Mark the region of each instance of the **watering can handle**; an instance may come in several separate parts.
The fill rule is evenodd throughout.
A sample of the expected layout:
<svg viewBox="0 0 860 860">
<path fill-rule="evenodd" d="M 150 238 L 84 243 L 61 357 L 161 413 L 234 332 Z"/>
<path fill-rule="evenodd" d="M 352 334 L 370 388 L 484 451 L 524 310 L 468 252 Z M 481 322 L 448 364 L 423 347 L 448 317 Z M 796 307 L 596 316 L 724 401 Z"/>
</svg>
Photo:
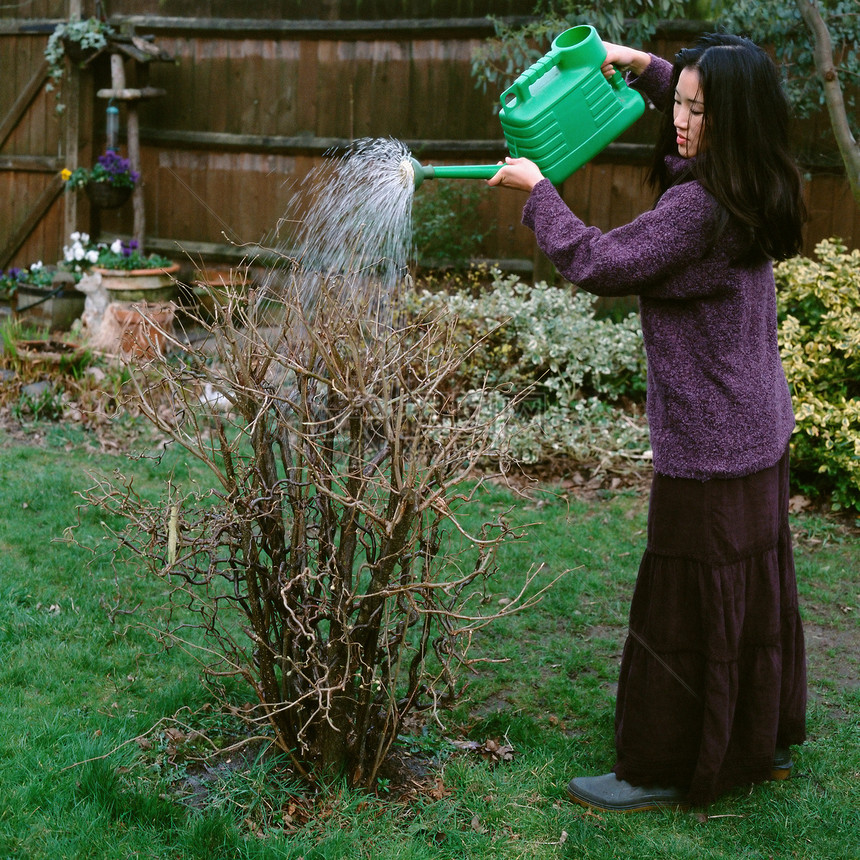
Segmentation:
<svg viewBox="0 0 860 860">
<path fill-rule="evenodd" d="M 609 82 L 614 89 L 621 89 L 626 87 L 626 82 L 621 72 L 616 69 L 612 76 L 609 80 Z"/>
<path fill-rule="evenodd" d="M 544 75 L 557 66 L 560 60 L 560 54 L 551 52 L 540 59 L 521 74 L 508 89 L 504 91 L 500 97 L 500 101 L 503 108 L 508 106 L 509 96 L 514 95 L 517 103 L 523 103 L 530 95 L 530 88 Z"/>
</svg>

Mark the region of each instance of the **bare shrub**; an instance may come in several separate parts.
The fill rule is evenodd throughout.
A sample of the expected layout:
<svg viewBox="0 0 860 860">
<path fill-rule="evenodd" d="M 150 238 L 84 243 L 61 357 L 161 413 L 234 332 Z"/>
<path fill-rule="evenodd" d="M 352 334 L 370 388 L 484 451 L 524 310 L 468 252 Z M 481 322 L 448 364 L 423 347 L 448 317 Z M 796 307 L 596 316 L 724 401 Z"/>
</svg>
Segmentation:
<svg viewBox="0 0 860 860">
<path fill-rule="evenodd" d="M 462 511 L 481 484 L 472 466 L 487 454 L 488 428 L 479 421 L 463 421 L 461 405 L 450 401 L 447 383 L 467 355 L 453 338 L 454 321 L 441 316 L 397 325 L 389 296 L 320 278 L 314 314 L 310 315 L 294 278 L 279 287 L 277 301 L 252 290 L 232 289 L 212 320 L 197 320 L 206 337 L 169 358 L 159 357 L 135 373 L 140 408 L 157 427 L 210 468 L 214 488 L 185 490 L 173 485 L 155 502 L 140 496 L 129 478 L 101 479 L 88 493 L 89 501 L 125 519 L 116 548 L 137 557 L 147 571 L 169 583 L 169 635 L 194 649 L 210 678 L 237 676 L 251 685 L 259 704 L 245 716 L 292 758 L 296 772 L 313 779 L 320 771 L 344 773 L 350 785 L 370 787 L 407 714 L 421 708 L 434 715 L 458 695 L 456 672 L 465 662 L 472 633 L 501 614 L 487 605 L 485 582 L 494 573 L 498 545 L 513 534 L 502 518 L 484 524 L 472 535 L 463 524 Z M 539 595 L 532 572 L 524 572 L 522 589 L 501 612 L 505 614 L 530 605 Z"/>
</svg>

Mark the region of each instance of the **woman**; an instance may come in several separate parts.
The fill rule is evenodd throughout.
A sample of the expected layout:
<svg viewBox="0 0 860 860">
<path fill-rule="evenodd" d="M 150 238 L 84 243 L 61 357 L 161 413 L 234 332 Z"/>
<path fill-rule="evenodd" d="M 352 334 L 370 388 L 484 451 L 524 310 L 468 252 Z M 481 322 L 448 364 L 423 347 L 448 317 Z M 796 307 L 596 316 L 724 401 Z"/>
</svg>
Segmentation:
<svg viewBox="0 0 860 860">
<path fill-rule="evenodd" d="M 787 383 L 780 363 L 772 262 L 799 252 L 804 215 L 800 176 L 787 147 L 789 111 L 773 61 L 749 40 L 727 35 L 709 35 L 677 55 L 674 66 L 651 54 L 607 43 L 606 76 L 617 66 L 666 116 L 649 178 L 659 194 L 655 207 L 627 225 L 604 233 L 579 221 L 531 161 L 509 158 L 489 183 L 529 191 L 522 219 L 562 274 L 580 287 L 599 295 L 638 295 L 648 366 L 647 406 L 654 460 L 647 543 L 636 583 L 621 666 L 615 717 L 616 762 L 612 774 L 572 779 L 567 792 L 573 801 L 604 810 L 630 811 L 675 805 L 706 805 L 732 786 L 787 776 L 792 766 L 787 747 L 805 740 L 805 656 L 788 522 L 788 443 L 795 423 Z"/>
</svg>

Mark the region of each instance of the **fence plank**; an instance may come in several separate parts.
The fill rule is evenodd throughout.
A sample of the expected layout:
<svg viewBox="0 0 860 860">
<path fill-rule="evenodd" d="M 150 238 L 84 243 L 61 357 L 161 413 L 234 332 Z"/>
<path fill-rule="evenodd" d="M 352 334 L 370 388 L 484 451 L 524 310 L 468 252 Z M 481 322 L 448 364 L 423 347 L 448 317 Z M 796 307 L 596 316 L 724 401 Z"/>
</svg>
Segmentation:
<svg viewBox="0 0 860 860">
<path fill-rule="evenodd" d="M 64 185 L 58 174 L 50 179 L 47 185 L 32 205 L 27 215 L 13 232 L 0 252 L 0 268 L 5 268 L 28 238 L 56 200 L 62 194 Z"/>
<path fill-rule="evenodd" d="M 213 0 L 194 5 L 182 0 L 116 0 L 110 11 L 142 32 L 156 34 L 158 45 L 176 57 L 176 64 L 153 63 L 151 85 L 165 89 L 166 96 L 141 105 L 142 159 L 150 247 L 183 243 L 235 253 L 222 233 L 253 243 L 275 230 L 296 185 L 334 148 L 344 149 L 356 136 L 393 136 L 404 142 L 421 161 L 441 164 L 497 161 L 507 150 L 494 109 L 497 95 L 476 90 L 470 77 L 471 50 L 492 31 L 486 20 L 341 21 L 261 19 L 258 5 L 242 19 L 211 15 Z M 650 111 L 616 143 L 563 184 L 563 196 L 585 221 L 607 230 L 652 205 L 651 194 L 641 183 L 659 117 Z M 860 244 L 860 215 L 843 177 L 814 173 L 807 189 L 812 219 L 807 230 L 808 251 L 820 236 L 842 233 L 851 247 Z M 59 149 L 59 127 L 52 114 L 53 98 L 38 94 L 3 150 L 0 167 L 36 166 L 49 171 Z M 480 252 L 501 258 L 533 259 L 534 238 L 518 221 L 524 198 L 512 191 L 488 188 L 481 210 L 486 232 Z M 23 24 L 8 15 L 0 21 L 0 72 L 19 94 L 39 63 L 50 21 L 37 22 L 40 32 L 22 33 Z M 0 188 L 21 221 L 20 201 L 37 197 L 44 177 L 0 174 Z M 121 209 L 102 216 L 105 232 L 129 233 L 129 213 Z M 670 56 L 690 33 L 663 34 L 651 47 Z M 82 145 L 101 138 L 102 108 L 81 128 Z M 59 251 L 50 215 L 39 240 L 48 244 L 41 257 Z M 171 18 L 170 11 L 193 6 L 205 18 Z M 17 100 L 5 87 L 0 102 L 7 113 Z M 63 6 L 55 0 L 37 0 L 39 10 Z M 143 9 L 163 16 L 128 15 Z M 105 70 L 92 69 L 97 84 Z"/>
<path fill-rule="evenodd" d="M 36 69 L 29 81 L 20 92 L 16 101 L 12 106 L 7 114 L 0 123 L 0 149 L 4 146 L 15 127 L 20 123 L 22 118 L 37 96 L 42 89 L 47 78 L 48 70 L 48 63 L 44 60 L 40 67 Z"/>
</svg>

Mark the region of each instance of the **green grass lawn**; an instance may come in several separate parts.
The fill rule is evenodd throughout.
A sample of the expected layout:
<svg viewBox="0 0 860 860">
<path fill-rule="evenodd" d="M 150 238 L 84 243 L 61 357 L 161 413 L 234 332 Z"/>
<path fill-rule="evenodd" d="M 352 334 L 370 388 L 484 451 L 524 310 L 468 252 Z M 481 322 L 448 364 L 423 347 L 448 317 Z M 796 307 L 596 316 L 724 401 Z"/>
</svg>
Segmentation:
<svg viewBox="0 0 860 860">
<path fill-rule="evenodd" d="M 860 857 L 860 647 L 860 545 L 854 532 L 822 516 L 800 513 L 794 518 L 798 571 L 810 662 L 809 742 L 796 752 L 793 779 L 732 792 L 703 814 L 668 812 L 627 816 L 595 815 L 564 800 L 564 786 L 573 774 L 600 774 L 611 768 L 614 692 L 628 606 L 644 536 L 647 498 L 631 491 L 588 502 L 546 490 L 521 499 L 501 490 L 487 491 L 474 505 L 474 519 L 514 504 L 516 520 L 534 523 L 527 538 L 506 548 L 490 600 L 503 601 L 516 589 L 524 570 L 542 562 L 544 579 L 569 571 L 537 607 L 487 629 L 475 642 L 475 653 L 489 660 L 469 676 L 466 696 L 441 727 L 430 725 L 407 740 L 423 770 L 405 800 L 385 781 L 374 798 L 331 785 L 312 798 L 292 784 L 282 762 L 251 749 L 222 753 L 205 768 L 197 761 L 207 744 L 199 733 L 227 739 L 233 724 L 201 681 L 196 662 L 181 648 L 162 649 L 135 621 L 156 622 L 163 583 L 138 578 L 131 566 L 113 569 L 97 556 L 63 540 L 72 525 L 82 542 L 97 547 L 103 533 L 98 512 L 80 507 L 76 493 L 89 486 L 87 470 L 133 469 L 143 487 L 194 476 L 179 453 L 137 461 L 88 451 L 84 435 L 44 425 L 29 445 L 0 434 L 0 645 L 0 859 L 51 858 L 455 858 L 803 858 L 809 860 Z M 513 758 L 497 763 L 451 745 L 466 738 L 513 747 Z M 233 687 L 227 693 L 240 707 L 248 692 Z"/>
</svg>

